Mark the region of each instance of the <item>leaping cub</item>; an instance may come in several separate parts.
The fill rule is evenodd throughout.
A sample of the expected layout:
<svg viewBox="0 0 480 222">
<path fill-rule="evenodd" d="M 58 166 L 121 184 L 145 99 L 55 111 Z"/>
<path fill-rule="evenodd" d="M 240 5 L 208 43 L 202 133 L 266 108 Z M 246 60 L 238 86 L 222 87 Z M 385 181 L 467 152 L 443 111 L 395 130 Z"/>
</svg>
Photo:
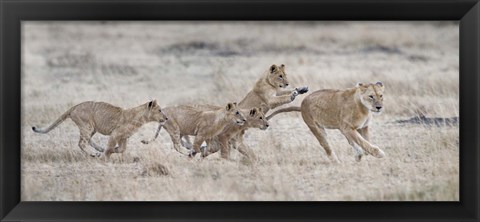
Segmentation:
<svg viewBox="0 0 480 222">
<path fill-rule="evenodd" d="M 162 125 L 166 122 L 167 118 L 164 114 L 155 100 L 154 100 L 139 106 L 128 109 L 124 109 L 107 103 L 90 101 L 84 102 L 74 106 L 63 114 L 52 124 L 49 127 L 40 129 L 34 126 L 32 130 L 38 133 L 47 133 L 56 127 L 66 119 L 69 118 L 77 125 L 80 131 L 80 139 L 78 145 L 83 152 L 92 156 L 100 156 L 100 153 L 90 154 L 85 149 L 88 144 L 100 152 L 103 152 L 107 158 L 113 153 L 123 153 L 126 149 L 127 139 L 136 132 L 136 130 L 146 123 L 155 121 Z M 99 146 L 91 140 L 92 136 L 97 132 L 104 135 L 110 135 L 106 149 Z"/>
<path fill-rule="evenodd" d="M 367 84 L 360 83 L 355 87 L 342 90 L 329 89 L 319 90 L 306 97 L 302 102 L 301 107 L 290 107 L 277 110 L 267 117 L 268 120 L 277 114 L 284 112 L 300 111 L 304 121 L 331 159 L 338 162 L 338 159 L 335 153 L 331 148 L 327 140 L 327 135 L 325 129 L 339 129 L 354 149 L 356 153 L 355 157 L 357 161 L 360 161 L 365 151 L 375 157 L 380 158 L 384 157 L 385 153 L 378 147 L 369 142 L 369 124 L 372 118 L 373 114 L 380 114 L 383 110 L 383 99 L 384 85 L 380 82 Z"/>
<path fill-rule="evenodd" d="M 295 99 L 297 95 L 306 93 L 308 91 L 308 87 L 304 87 L 291 89 L 286 89 L 289 84 L 285 70 L 285 66 L 283 63 L 279 66 L 272 64 L 268 70 L 264 72 L 261 78 L 257 80 L 252 90 L 248 92 L 244 99 L 239 102 L 239 108 L 248 108 L 261 107 L 266 114 L 270 109 L 273 109 L 277 107 L 291 102 Z"/>
</svg>

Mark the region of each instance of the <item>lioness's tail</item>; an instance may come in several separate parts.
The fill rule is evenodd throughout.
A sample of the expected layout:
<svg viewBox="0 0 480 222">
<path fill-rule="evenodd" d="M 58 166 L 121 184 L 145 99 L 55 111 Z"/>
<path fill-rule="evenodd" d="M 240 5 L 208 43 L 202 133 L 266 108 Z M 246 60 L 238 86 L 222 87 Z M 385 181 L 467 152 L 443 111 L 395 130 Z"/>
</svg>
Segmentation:
<svg viewBox="0 0 480 222">
<path fill-rule="evenodd" d="M 56 121 L 46 128 L 44 128 L 40 129 L 34 126 L 32 128 L 33 131 L 37 133 L 41 133 L 43 134 L 47 133 L 56 127 L 60 124 L 66 119 L 69 118 L 71 112 L 73 108 L 71 108 L 59 117 Z"/>
<path fill-rule="evenodd" d="M 289 107 L 285 108 L 279 109 L 273 112 L 273 113 L 266 117 L 267 119 L 268 120 L 269 120 L 276 115 L 281 113 L 288 112 L 296 111 L 300 112 L 301 111 L 301 107 Z"/>
<path fill-rule="evenodd" d="M 149 140 L 142 140 L 141 142 L 144 144 L 149 144 L 149 143 L 154 141 L 158 136 L 160 131 L 163 126 L 163 124 L 159 124 L 158 128 L 155 135 L 153 139 Z"/>
</svg>

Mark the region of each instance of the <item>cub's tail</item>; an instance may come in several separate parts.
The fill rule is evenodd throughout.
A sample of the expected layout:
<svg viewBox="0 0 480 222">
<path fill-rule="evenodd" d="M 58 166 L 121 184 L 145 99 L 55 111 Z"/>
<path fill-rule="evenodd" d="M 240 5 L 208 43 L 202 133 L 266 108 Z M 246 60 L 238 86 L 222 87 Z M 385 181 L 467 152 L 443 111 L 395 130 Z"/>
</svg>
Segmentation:
<svg viewBox="0 0 480 222">
<path fill-rule="evenodd" d="M 267 119 L 268 120 L 269 120 L 276 115 L 282 113 L 287 112 L 291 112 L 295 111 L 299 112 L 301 111 L 301 107 L 292 107 L 294 106 L 290 107 L 279 109 L 273 112 L 273 113 L 266 117 Z"/>
<path fill-rule="evenodd" d="M 37 133 L 41 133 L 43 134 L 47 133 L 56 127 L 60 124 L 66 119 L 69 118 L 71 112 L 73 108 L 71 108 L 59 117 L 56 121 L 46 128 L 38 128 L 34 126 L 32 128 L 33 131 Z"/>
</svg>

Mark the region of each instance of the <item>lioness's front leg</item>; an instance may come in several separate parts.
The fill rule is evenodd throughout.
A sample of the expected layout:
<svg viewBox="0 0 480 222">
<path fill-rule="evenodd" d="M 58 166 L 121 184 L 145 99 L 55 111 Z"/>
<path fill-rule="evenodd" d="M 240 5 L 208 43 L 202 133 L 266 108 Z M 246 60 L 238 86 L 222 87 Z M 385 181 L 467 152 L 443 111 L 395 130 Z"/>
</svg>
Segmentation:
<svg viewBox="0 0 480 222">
<path fill-rule="evenodd" d="M 363 138 L 356 130 L 346 128 L 348 129 L 341 129 L 342 135 L 346 136 L 347 140 L 352 141 L 357 144 L 373 156 L 379 158 L 385 157 L 385 153 L 380 149 Z"/>
<path fill-rule="evenodd" d="M 369 136 L 369 130 L 368 126 L 364 126 L 366 127 L 357 130 L 360 134 L 365 140 L 370 141 Z"/>
</svg>

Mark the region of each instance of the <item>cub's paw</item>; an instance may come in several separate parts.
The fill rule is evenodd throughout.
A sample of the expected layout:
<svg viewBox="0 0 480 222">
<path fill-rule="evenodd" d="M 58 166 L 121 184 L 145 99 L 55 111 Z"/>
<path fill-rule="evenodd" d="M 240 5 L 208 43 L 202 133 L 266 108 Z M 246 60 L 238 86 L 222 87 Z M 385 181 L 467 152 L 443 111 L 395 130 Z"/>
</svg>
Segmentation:
<svg viewBox="0 0 480 222">
<path fill-rule="evenodd" d="M 192 158 L 195 157 L 195 155 L 198 153 L 194 151 L 196 150 L 192 150 L 188 153 L 188 157 Z"/>
<path fill-rule="evenodd" d="M 297 91 L 293 91 L 291 97 L 290 96 L 291 101 L 295 101 L 294 100 L 298 94 L 298 92 Z"/>
<path fill-rule="evenodd" d="M 300 94 L 302 94 L 307 93 L 309 89 L 308 88 L 307 86 L 303 86 L 303 87 L 296 88 L 295 91 L 296 91 Z"/>
<path fill-rule="evenodd" d="M 101 157 L 102 155 L 102 153 L 97 153 L 93 154 L 90 154 L 91 157 Z"/>
</svg>

